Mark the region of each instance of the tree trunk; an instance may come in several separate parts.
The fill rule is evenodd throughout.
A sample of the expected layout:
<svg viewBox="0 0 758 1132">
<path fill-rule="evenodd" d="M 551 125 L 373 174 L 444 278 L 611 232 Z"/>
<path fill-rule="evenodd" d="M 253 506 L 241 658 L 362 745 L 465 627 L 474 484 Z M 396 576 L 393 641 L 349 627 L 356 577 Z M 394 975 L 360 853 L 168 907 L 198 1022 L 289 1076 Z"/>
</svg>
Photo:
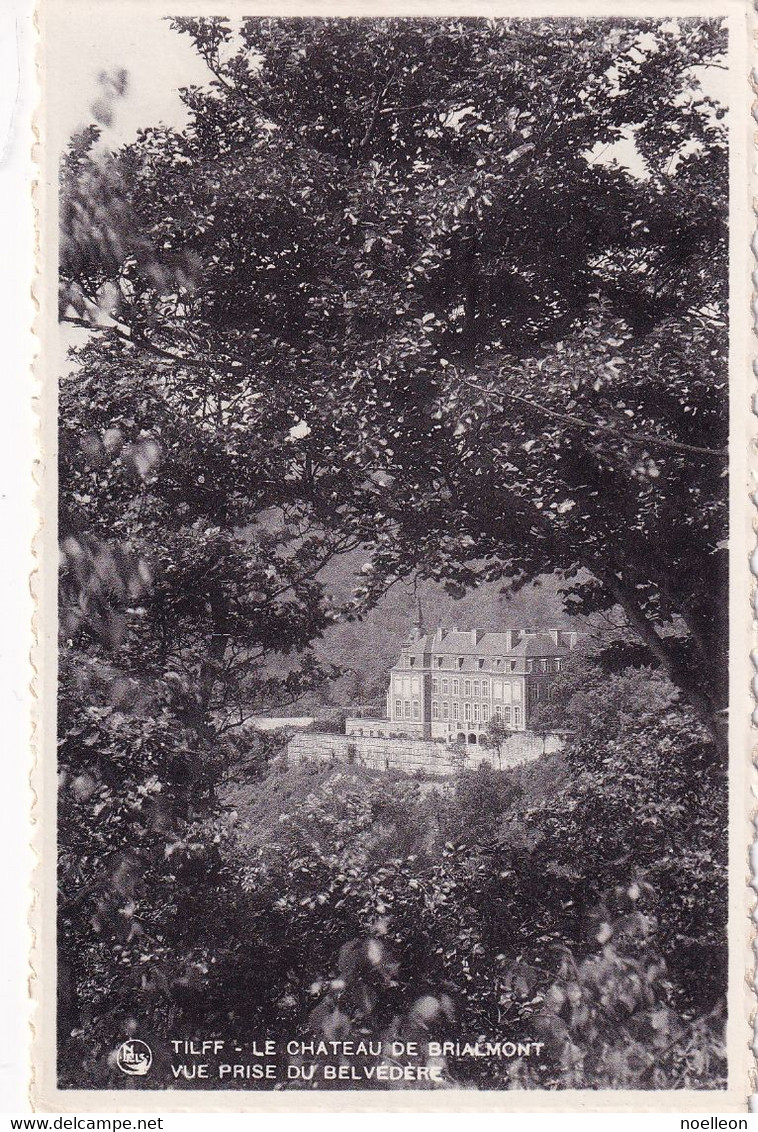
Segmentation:
<svg viewBox="0 0 758 1132">
<path fill-rule="evenodd" d="M 698 674 L 673 653 L 667 640 L 659 635 L 654 625 L 642 611 L 633 593 L 618 574 L 611 570 L 603 572 L 593 570 L 600 581 L 605 585 L 624 612 L 631 627 L 659 662 L 671 681 L 686 697 L 710 733 L 725 763 L 728 755 L 727 717 L 725 704 L 720 693 L 720 682 L 714 682 L 698 678 Z M 702 672 L 709 673 L 712 666 L 710 657 L 701 657 Z M 697 640 L 693 638 L 698 653 Z"/>
</svg>

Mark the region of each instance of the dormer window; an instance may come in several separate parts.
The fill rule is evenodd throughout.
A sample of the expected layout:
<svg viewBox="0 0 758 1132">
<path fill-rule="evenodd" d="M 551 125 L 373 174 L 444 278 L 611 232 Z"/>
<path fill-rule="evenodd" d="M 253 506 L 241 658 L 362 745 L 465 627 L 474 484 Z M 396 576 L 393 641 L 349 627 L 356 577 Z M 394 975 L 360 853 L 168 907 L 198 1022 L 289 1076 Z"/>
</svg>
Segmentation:
<svg viewBox="0 0 758 1132">
<path fill-rule="evenodd" d="M 457 660 L 457 667 L 462 670 L 464 663 L 464 658 L 462 657 L 458 657 Z"/>
<path fill-rule="evenodd" d="M 503 663 L 502 658 L 496 658 L 494 664 L 495 662 L 495 668 L 497 669 L 501 669 Z"/>
<path fill-rule="evenodd" d="M 444 657 L 440 656 L 436 658 L 436 663 L 438 668 L 441 668 L 443 665 Z"/>
<path fill-rule="evenodd" d="M 485 662 L 483 658 L 479 658 L 477 662 L 478 666 L 480 670 L 484 668 Z"/>
<path fill-rule="evenodd" d="M 414 657 L 410 657 L 409 660 L 409 666 L 411 667 L 415 666 L 415 662 L 416 658 Z"/>
</svg>

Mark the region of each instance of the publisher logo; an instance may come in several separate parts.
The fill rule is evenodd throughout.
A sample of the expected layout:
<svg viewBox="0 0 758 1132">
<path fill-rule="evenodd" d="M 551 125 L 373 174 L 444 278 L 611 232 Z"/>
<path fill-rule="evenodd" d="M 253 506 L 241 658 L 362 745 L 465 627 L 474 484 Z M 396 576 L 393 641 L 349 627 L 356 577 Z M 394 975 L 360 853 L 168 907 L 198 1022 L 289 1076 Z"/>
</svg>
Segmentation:
<svg viewBox="0 0 758 1132">
<path fill-rule="evenodd" d="M 123 1043 L 118 1050 L 116 1057 L 116 1062 L 119 1068 L 126 1074 L 143 1076 L 147 1074 L 152 1064 L 152 1051 L 146 1043 L 136 1039 L 132 1039 Z"/>
</svg>

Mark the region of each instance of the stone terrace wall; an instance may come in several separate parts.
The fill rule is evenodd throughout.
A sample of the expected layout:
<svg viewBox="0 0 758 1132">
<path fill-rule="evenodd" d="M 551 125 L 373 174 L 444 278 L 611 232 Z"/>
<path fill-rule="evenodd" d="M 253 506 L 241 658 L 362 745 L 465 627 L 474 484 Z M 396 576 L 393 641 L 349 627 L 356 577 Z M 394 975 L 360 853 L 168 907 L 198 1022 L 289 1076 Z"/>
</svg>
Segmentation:
<svg viewBox="0 0 758 1132">
<path fill-rule="evenodd" d="M 355 763 L 376 770 L 400 770 L 408 773 L 421 772 L 446 776 L 454 774 L 462 765 L 460 756 L 446 745 L 426 740 L 390 739 L 316 733 L 294 735 L 287 747 L 287 758 L 291 765 L 311 760 Z M 504 746 L 502 757 L 503 769 L 534 759 L 543 753 L 543 741 L 541 737 L 528 732 L 512 734 Z M 473 769 L 485 761 L 498 767 L 496 751 L 469 747 L 464 765 Z M 549 735 L 544 746 L 546 754 L 561 749 L 562 741 L 559 735 Z"/>
</svg>

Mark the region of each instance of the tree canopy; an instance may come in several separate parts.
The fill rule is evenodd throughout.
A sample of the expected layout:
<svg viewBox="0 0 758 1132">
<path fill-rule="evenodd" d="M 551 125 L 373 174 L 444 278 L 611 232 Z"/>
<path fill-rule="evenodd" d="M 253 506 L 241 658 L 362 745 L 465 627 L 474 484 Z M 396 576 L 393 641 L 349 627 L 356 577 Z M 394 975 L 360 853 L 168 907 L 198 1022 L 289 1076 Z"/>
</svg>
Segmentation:
<svg viewBox="0 0 758 1132">
<path fill-rule="evenodd" d="M 179 397 L 182 412 L 228 429 L 234 463 L 258 507 L 294 499 L 312 522 L 370 546 L 373 564 L 355 608 L 369 605 L 395 577 L 413 572 L 464 587 L 485 576 L 514 585 L 547 570 L 584 571 L 569 600 L 585 611 L 619 604 L 658 662 L 707 714 L 725 704 L 727 168 L 724 109 L 704 93 L 702 77 L 721 60 L 726 38 L 719 21 L 250 19 L 242 22 L 180 19 L 173 26 L 192 40 L 214 75 L 208 87 L 182 93 L 192 117 L 186 130 L 150 128 L 105 162 L 83 143 L 71 150 L 64 178 L 63 316 L 100 328 L 104 351 L 133 365 L 152 361 L 155 395 Z M 631 155 L 625 163 L 603 158 L 616 145 Z M 223 491 L 226 471 L 218 467 L 211 490 Z"/>
</svg>

